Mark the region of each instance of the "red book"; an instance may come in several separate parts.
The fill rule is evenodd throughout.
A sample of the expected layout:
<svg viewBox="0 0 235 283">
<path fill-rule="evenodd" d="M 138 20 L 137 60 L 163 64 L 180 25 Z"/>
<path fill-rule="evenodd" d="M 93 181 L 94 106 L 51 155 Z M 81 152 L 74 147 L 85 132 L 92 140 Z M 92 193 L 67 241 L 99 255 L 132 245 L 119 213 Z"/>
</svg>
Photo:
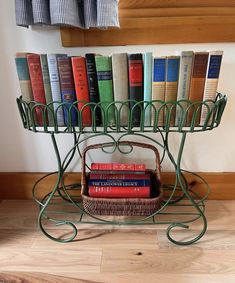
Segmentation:
<svg viewBox="0 0 235 283">
<path fill-rule="evenodd" d="M 104 170 L 121 171 L 140 171 L 145 172 L 146 168 L 145 164 L 134 164 L 116 163 L 92 163 L 91 166 L 91 170 Z"/>
<path fill-rule="evenodd" d="M 150 187 L 117 187 L 109 186 L 111 187 L 95 186 L 90 186 L 89 189 L 89 193 L 90 197 L 103 198 L 107 197 L 112 198 L 149 198 L 150 196 Z"/>
<path fill-rule="evenodd" d="M 148 180 L 150 179 L 150 175 L 148 174 L 126 174 L 120 173 L 122 174 L 117 174 L 99 173 L 95 173 L 91 172 L 90 175 L 90 180 Z"/>
<path fill-rule="evenodd" d="M 27 59 L 30 77 L 34 101 L 39 103 L 46 104 L 45 94 L 43 80 L 41 65 L 40 59 L 40 55 L 36 54 L 27 54 Z M 43 107 L 38 106 L 35 110 L 36 117 L 36 121 L 38 125 L 42 125 L 43 123 Z"/>
<path fill-rule="evenodd" d="M 84 101 L 84 104 L 83 102 L 79 102 L 78 105 L 78 109 L 81 110 L 85 103 L 90 101 L 89 100 L 89 94 L 88 83 L 86 67 L 86 63 L 85 58 L 81 57 L 73 57 L 71 58 L 72 62 L 72 66 L 74 79 L 76 94 L 77 100 L 80 101 Z M 91 125 L 91 112 L 89 106 L 88 106 L 86 107 L 85 107 L 82 113 L 82 119 L 83 125 L 87 126 Z"/>
</svg>

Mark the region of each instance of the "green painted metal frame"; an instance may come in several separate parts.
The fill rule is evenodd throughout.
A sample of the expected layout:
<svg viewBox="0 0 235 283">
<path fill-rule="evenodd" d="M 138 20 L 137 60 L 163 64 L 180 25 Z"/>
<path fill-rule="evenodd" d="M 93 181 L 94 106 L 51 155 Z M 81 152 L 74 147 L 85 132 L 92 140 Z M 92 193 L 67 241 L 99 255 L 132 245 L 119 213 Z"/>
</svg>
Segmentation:
<svg viewBox="0 0 235 283">
<path fill-rule="evenodd" d="M 196 174 L 182 169 L 181 164 L 182 156 L 187 134 L 211 130 L 219 125 L 227 101 L 226 96 L 219 93 L 215 101 L 194 102 L 186 101 L 178 101 L 164 102 L 160 101 L 144 102 L 137 102 L 133 108 L 128 110 L 128 122 L 126 126 L 120 126 L 120 113 L 123 105 L 129 105 L 129 101 L 110 103 L 108 107 L 104 107 L 100 104 L 84 103 L 84 107 L 80 110 L 76 109 L 79 119 L 77 127 L 72 126 L 70 117 L 71 109 L 76 107 L 77 102 L 70 106 L 68 110 L 69 121 L 66 127 L 57 126 L 56 114 L 52 112 L 54 116 L 54 126 L 47 126 L 47 112 L 52 110 L 51 105 L 43 105 L 35 102 L 27 103 L 20 98 L 16 99 L 24 128 L 37 133 L 46 133 L 50 134 L 56 157 L 58 170 L 48 174 L 36 182 L 33 188 L 33 195 L 40 208 L 38 219 L 38 223 L 41 230 L 48 238 L 60 242 L 70 242 L 76 239 L 79 224 L 127 225 L 150 225 L 165 224 L 169 225 L 166 231 L 168 239 L 176 245 L 189 245 L 195 243 L 205 234 L 207 227 L 207 221 L 204 214 L 205 208 L 205 202 L 210 190 L 209 186 L 203 178 Z M 88 214 L 83 208 L 80 192 L 81 187 L 79 183 L 75 184 L 65 185 L 64 174 L 72 160 L 77 157 L 81 157 L 80 147 L 87 141 L 93 142 L 100 135 L 114 146 L 108 151 L 103 147 L 103 152 L 112 154 L 116 150 L 123 154 L 130 154 L 134 148 L 129 146 L 124 150 L 119 147 L 119 141 L 141 138 L 161 149 L 162 153 L 161 163 L 167 156 L 175 168 L 176 177 L 174 184 L 164 184 L 163 189 L 169 191 L 169 195 L 163 203 L 160 209 L 151 215 L 144 217 L 107 217 Z M 174 228 L 189 228 L 189 224 L 199 219 L 203 222 L 200 233 L 189 240 L 176 240 L 172 234 Z M 62 159 L 56 138 L 59 133 L 73 134 L 74 143 L 63 159 Z M 42 199 L 37 199 L 37 191 L 41 182 L 52 175 L 56 174 L 57 180 L 51 192 Z M 196 175 L 207 188 L 207 195 L 199 196 L 193 187 L 187 184 L 185 173 Z M 181 136 L 177 157 L 173 156 L 170 149 L 169 136 L 173 132 L 178 132 Z M 56 226 L 67 225 L 71 227 L 72 231 L 70 236 L 59 236 L 50 234 L 52 224 Z M 90 107 L 92 114 L 92 126 L 83 128 L 82 119 L 82 113 L 86 107 Z M 152 108 L 155 117 L 153 126 L 144 126 L 144 120 L 146 105 Z M 135 106 L 141 110 L 141 119 L 140 126 L 132 127 L 132 113 Z M 106 118 L 110 106 L 115 107 L 116 125 L 110 127 Z M 181 112 L 181 120 L 178 126 L 171 126 L 171 118 L 178 106 Z M 35 109 L 39 106 L 43 114 L 43 125 L 37 126 L 35 119 Z M 97 127 L 95 116 L 97 107 L 101 108 L 103 125 Z M 197 125 L 198 118 L 203 107 L 208 111 L 203 125 Z M 164 126 L 158 126 L 159 114 L 164 108 Z M 193 108 L 193 116 L 190 125 L 186 125 L 188 114 Z M 63 107 L 65 103 L 57 103 L 58 107 Z M 162 106 L 155 108 L 156 102 Z M 179 211 L 179 209 L 184 209 L 187 211 Z M 148 135 L 153 132 L 153 137 Z M 188 108 L 183 107 L 186 103 Z"/>
</svg>

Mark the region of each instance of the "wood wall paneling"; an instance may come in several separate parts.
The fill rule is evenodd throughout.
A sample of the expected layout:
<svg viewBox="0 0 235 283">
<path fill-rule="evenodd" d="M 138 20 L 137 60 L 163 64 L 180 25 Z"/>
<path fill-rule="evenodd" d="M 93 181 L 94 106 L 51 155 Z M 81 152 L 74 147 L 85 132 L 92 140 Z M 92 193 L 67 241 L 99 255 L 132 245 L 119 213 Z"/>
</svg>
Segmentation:
<svg viewBox="0 0 235 283">
<path fill-rule="evenodd" d="M 35 182 L 40 178 L 46 174 L 42 173 L 0 173 L 0 199 L 32 199 L 32 188 Z M 199 173 L 209 184 L 211 187 L 211 192 L 208 199 L 220 200 L 224 200 L 235 199 L 235 173 Z M 36 194 L 39 199 L 43 197 L 52 190 L 54 185 L 56 181 L 56 176 L 52 175 L 42 181 L 38 187 Z M 189 184 L 195 184 L 195 188 L 199 195 L 204 195 L 206 191 L 205 187 L 199 179 L 192 175 L 186 174 L 186 177 Z M 69 184 L 80 183 L 80 173 L 68 173 L 65 177 L 65 184 Z M 173 185 L 175 178 L 175 174 L 171 172 L 163 172 L 162 177 L 163 183 L 167 184 L 172 183 Z"/>
<path fill-rule="evenodd" d="M 84 30 L 77 28 L 61 28 L 61 33 L 62 45 L 66 47 L 85 46 L 127 45 L 173 43 L 188 43 L 211 42 L 231 42 L 235 41 L 235 1 L 203 0 L 180 1 L 170 0 L 152 0 L 148 1 L 132 0 L 120 0 L 119 8 L 120 28 L 112 28 L 105 30 L 94 29 Z"/>
</svg>

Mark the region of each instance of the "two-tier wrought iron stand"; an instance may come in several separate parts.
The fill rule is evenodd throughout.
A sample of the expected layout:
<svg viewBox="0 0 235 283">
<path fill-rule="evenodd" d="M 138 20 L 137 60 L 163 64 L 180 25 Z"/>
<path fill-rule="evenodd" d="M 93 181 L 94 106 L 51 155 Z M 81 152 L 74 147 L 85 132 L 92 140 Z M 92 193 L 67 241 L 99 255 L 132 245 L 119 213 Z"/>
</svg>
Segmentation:
<svg viewBox="0 0 235 283">
<path fill-rule="evenodd" d="M 72 105 L 55 102 L 45 105 L 33 102 L 28 103 L 19 98 L 17 102 L 24 128 L 37 133 L 46 133 L 50 134 L 54 149 L 58 167 L 57 171 L 48 174 L 36 182 L 33 188 L 33 195 L 40 208 L 38 218 L 38 223 L 41 230 L 48 238 L 60 242 L 69 242 L 75 239 L 79 230 L 78 225 L 83 224 L 126 225 L 148 225 L 167 224 L 166 234 L 170 241 L 179 245 L 189 245 L 199 240 L 207 230 L 207 221 L 204 213 L 205 209 L 205 200 L 209 192 L 209 186 L 203 178 L 194 173 L 181 169 L 181 160 L 187 134 L 211 130 L 219 125 L 226 103 L 225 95 L 218 94 L 215 101 L 191 102 L 186 100 L 166 102 L 158 101 L 144 102 L 137 102 L 130 110 L 129 101 L 104 104 L 85 103 L 82 109 L 78 110 L 77 102 Z M 65 185 L 64 176 L 69 165 L 74 158 L 81 155 L 80 147 L 86 141 L 94 142 L 100 135 L 113 144 L 112 150 L 102 149 L 105 153 L 112 153 L 118 149 L 122 154 L 132 152 L 133 147 L 124 148 L 119 146 L 120 141 L 128 140 L 144 139 L 162 150 L 161 163 L 165 157 L 169 158 L 174 167 L 176 175 L 174 184 L 163 184 L 163 190 L 167 193 L 161 207 L 151 215 L 138 217 L 134 216 L 112 218 L 88 213 L 84 209 L 80 192 L 81 187 L 80 183 Z M 173 235 L 173 228 L 189 228 L 189 224 L 194 222 L 201 219 L 201 230 L 193 238 L 185 240 L 176 240 Z M 52 191 L 39 200 L 36 195 L 37 189 L 40 189 L 40 182 L 55 173 L 57 179 Z M 63 159 L 58 146 L 56 136 L 60 134 L 69 134 L 73 136 L 74 143 Z M 185 174 L 193 174 L 203 183 L 207 189 L 206 195 L 200 196 L 192 185 L 188 185 Z M 170 148 L 169 135 L 176 131 L 181 137 L 177 156 L 173 156 Z M 66 225 L 71 226 L 72 234 L 64 237 L 51 234 L 51 227 Z M 58 126 L 56 116 L 60 107 L 67 111 L 68 121 L 66 127 Z M 91 111 L 92 123 L 89 127 L 83 126 L 82 115 L 84 110 L 89 107 Z M 133 113 L 136 107 L 140 112 L 141 117 L 140 126 L 133 127 Z M 145 113 L 148 107 L 151 108 L 153 125 L 145 127 Z M 115 113 L 116 125 L 109 125 L 108 113 L 112 109 Z M 74 126 L 71 120 L 71 111 L 75 110 L 78 115 L 78 124 Z M 34 114 L 40 110 L 43 119 L 42 125 L 38 126 Z M 122 127 L 121 119 L 122 111 L 127 111 L 128 122 Z M 96 124 L 96 119 L 97 108 L 102 114 L 102 126 Z M 175 116 L 176 110 L 180 118 L 176 126 L 172 126 L 172 117 Z M 54 119 L 52 125 L 48 125 L 48 111 Z M 202 109 L 206 114 L 202 123 L 199 122 Z M 162 113 L 164 113 L 164 126 L 160 122 Z M 188 116 L 192 117 L 188 125 Z"/>
</svg>

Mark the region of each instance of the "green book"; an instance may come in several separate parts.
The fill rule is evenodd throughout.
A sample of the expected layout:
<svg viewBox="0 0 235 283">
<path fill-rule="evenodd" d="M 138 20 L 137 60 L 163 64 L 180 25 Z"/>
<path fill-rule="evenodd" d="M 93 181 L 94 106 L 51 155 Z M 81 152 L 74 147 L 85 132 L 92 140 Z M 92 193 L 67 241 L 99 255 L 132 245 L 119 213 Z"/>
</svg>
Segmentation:
<svg viewBox="0 0 235 283">
<path fill-rule="evenodd" d="M 102 107 L 105 111 L 106 115 L 106 119 L 107 125 L 111 126 L 115 125 L 115 119 L 114 106 L 108 107 L 110 103 L 114 102 L 113 87 L 112 72 L 112 68 L 111 57 L 105 56 L 95 56 L 95 58 L 97 74 L 99 93 L 99 97 L 101 104 Z M 104 119 L 104 114 L 102 111 L 102 116 L 103 126 L 105 123 Z"/>
<path fill-rule="evenodd" d="M 46 102 L 47 104 L 52 103 L 47 107 L 51 109 L 48 110 L 48 116 L 49 124 L 50 126 L 54 125 L 54 118 L 53 120 L 54 113 L 54 109 L 52 101 L 53 101 L 52 97 L 52 93 L 51 89 L 49 73 L 48 66 L 47 55 L 45 54 L 41 54 L 40 56 L 42 72 L 44 89 L 45 93 Z"/>
</svg>

